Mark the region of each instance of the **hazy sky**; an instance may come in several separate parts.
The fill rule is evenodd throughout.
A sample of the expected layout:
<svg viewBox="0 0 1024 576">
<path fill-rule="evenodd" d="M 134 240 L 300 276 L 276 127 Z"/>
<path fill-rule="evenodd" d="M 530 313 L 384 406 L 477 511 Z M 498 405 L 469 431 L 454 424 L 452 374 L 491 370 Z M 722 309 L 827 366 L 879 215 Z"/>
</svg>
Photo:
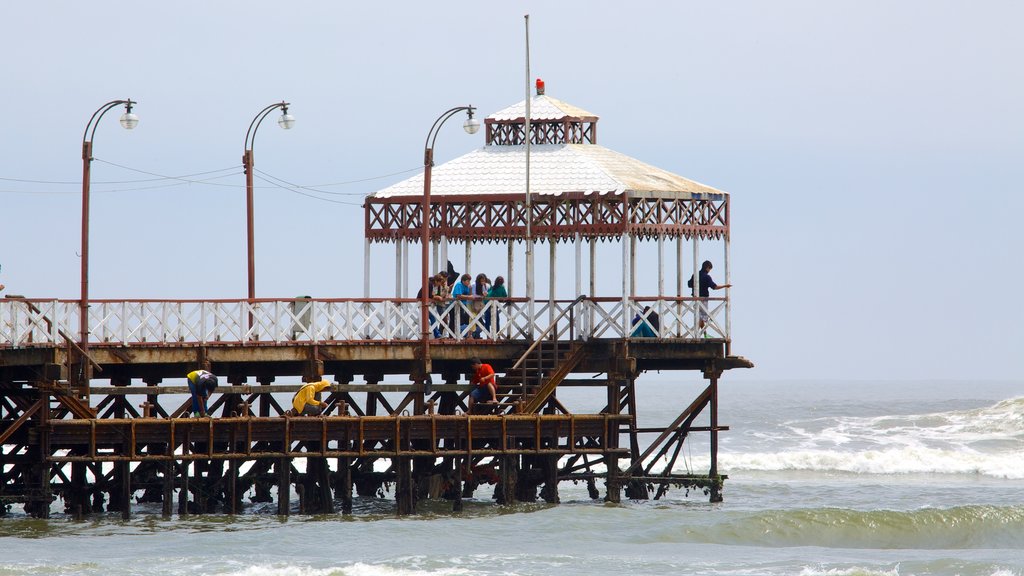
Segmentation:
<svg viewBox="0 0 1024 576">
<path fill-rule="evenodd" d="M 733 350 L 758 364 L 744 378 L 1021 379 L 1024 366 L 1024 276 L 1021 264 L 1024 161 L 1023 8 L 1016 2 L 571 2 L 194 2 L 2 2 L 0 101 L 6 117 L 0 130 L 0 277 L 9 294 L 74 299 L 79 293 L 81 138 L 90 114 L 106 101 L 130 97 L 138 102 L 139 128 L 121 130 L 116 109 L 103 118 L 94 140 L 89 291 L 94 298 L 236 298 L 246 294 L 244 177 L 240 169 L 245 132 L 258 110 L 281 99 L 291 101 L 296 127 L 282 132 L 271 115 L 261 127 L 254 152 L 258 175 L 339 194 L 308 192 L 313 198 L 260 180 L 256 196 L 257 295 L 264 297 L 362 295 L 363 196 L 418 172 L 427 130 L 441 111 L 471 103 L 485 116 L 524 98 L 524 14 L 530 13 L 532 76 L 545 78 L 549 95 L 598 114 L 601 145 L 732 193 Z M 469 138 L 451 121 L 437 140 L 438 164 L 483 145 L 483 132 Z M 372 277 L 375 294 L 393 295 L 393 248 L 380 248 Z"/>
</svg>

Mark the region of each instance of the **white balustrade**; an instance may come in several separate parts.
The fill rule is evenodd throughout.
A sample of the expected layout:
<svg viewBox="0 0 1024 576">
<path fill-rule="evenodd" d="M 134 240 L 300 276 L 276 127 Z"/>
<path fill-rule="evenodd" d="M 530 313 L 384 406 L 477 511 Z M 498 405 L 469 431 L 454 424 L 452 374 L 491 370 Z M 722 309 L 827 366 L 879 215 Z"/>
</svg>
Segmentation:
<svg viewBox="0 0 1024 576">
<path fill-rule="evenodd" d="M 421 336 L 421 303 L 414 299 L 296 299 L 292 300 L 270 300 L 162 301 L 158 300 L 92 301 L 88 310 L 90 343 L 141 345 L 159 343 L 328 342 L 361 340 L 390 342 L 419 340 Z M 563 315 L 573 301 L 534 301 L 532 319 L 530 302 L 524 299 L 489 299 L 474 306 L 472 301 L 450 301 L 430 306 L 430 336 L 446 340 L 481 339 L 531 339 L 545 332 L 551 317 L 560 317 L 554 331 L 558 339 L 624 338 L 729 339 L 725 318 L 728 302 L 725 298 L 630 298 L 624 309 L 621 297 L 584 299 Z M 0 300 L 0 346 L 52 345 L 78 339 L 80 309 L 77 300 L 36 300 L 7 298 Z M 622 318 L 631 319 L 626 330 Z"/>
</svg>

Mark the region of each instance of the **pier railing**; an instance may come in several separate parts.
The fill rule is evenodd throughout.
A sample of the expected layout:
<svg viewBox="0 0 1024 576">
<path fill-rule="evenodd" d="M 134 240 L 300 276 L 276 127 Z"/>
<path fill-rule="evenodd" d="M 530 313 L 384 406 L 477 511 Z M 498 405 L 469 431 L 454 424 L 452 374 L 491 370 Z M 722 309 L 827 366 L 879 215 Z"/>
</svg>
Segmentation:
<svg viewBox="0 0 1024 576">
<path fill-rule="evenodd" d="M 419 340 L 421 336 L 420 300 L 414 299 L 299 299 L 221 300 L 91 300 L 88 313 L 89 343 L 133 345 L 177 343 L 203 344 L 257 342 L 268 343 L 362 341 L 385 342 Z M 574 302 L 570 300 L 489 299 L 482 301 L 452 300 L 431 305 L 430 319 L 432 338 L 454 340 L 535 339 L 555 322 L 549 334 L 556 339 L 628 338 L 683 339 L 730 339 L 728 298 L 640 297 L 598 297 L 582 300 L 573 315 L 559 315 Z M 0 300 L 0 346 L 54 345 L 64 343 L 61 333 L 78 334 L 80 305 L 77 300 L 55 300 L 8 298 Z"/>
</svg>

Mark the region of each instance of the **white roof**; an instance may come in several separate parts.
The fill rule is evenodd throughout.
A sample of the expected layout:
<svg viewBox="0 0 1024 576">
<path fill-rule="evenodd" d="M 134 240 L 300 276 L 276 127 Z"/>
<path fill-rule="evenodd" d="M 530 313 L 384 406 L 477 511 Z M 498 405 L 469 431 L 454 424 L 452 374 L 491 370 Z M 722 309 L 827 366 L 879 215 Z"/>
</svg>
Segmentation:
<svg viewBox="0 0 1024 576">
<path fill-rule="evenodd" d="M 639 196 L 669 196 L 683 198 L 706 194 L 724 196 L 724 192 L 658 168 L 598 145 L 588 144 L 548 144 L 531 146 L 531 171 L 530 190 L 532 195 L 558 195 L 574 192 Z M 503 146 L 484 146 L 432 169 L 431 196 L 520 194 L 525 194 L 525 146 Z M 370 198 L 422 196 L 424 175 L 420 174 L 373 193 Z"/>
<path fill-rule="evenodd" d="M 531 121 L 558 120 L 568 117 L 585 118 L 589 117 L 598 118 L 594 114 L 556 99 L 543 95 L 531 97 Z M 488 116 L 488 120 L 507 121 L 525 118 L 525 100 Z"/>
</svg>

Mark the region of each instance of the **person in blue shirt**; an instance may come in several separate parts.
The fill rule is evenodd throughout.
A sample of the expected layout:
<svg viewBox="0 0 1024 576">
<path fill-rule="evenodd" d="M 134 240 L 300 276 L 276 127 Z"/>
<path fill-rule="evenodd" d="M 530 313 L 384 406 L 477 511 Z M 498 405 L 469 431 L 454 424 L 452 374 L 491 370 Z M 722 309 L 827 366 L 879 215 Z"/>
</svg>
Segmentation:
<svg viewBox="0 0 1024 576">
<path fill-rule="evenodd" d="M 705 260 L 702 265 L 699 275 L 699 290 L 695 290 L 694 296 L 701 298 L 700 303 L 700 319 L 699 326 L 703 332 L 708 316 L 708 304 L 707 300 L 712 289 L 716 290 L 721 289 L 730 288 L 732 284 L 716 284 L 710 275 L 713 265 L 710 260 Z M 688 281 L 688 285 L 692 290 L 694 287 L 694 279 L 691 275 L 691 279 Z"/>
<path fill-rule="evenodd" d="M 469 315 L 467 307 L 474 296 L 471 284 L 472 278 L 469 274 L 463 274 L 460 279 L 460 282 L 453 287 L 452 296 L 456 301 L 464 301 L 459 303 L 459 335 L 465 334 L 469 324 Z"/>
</svg>

